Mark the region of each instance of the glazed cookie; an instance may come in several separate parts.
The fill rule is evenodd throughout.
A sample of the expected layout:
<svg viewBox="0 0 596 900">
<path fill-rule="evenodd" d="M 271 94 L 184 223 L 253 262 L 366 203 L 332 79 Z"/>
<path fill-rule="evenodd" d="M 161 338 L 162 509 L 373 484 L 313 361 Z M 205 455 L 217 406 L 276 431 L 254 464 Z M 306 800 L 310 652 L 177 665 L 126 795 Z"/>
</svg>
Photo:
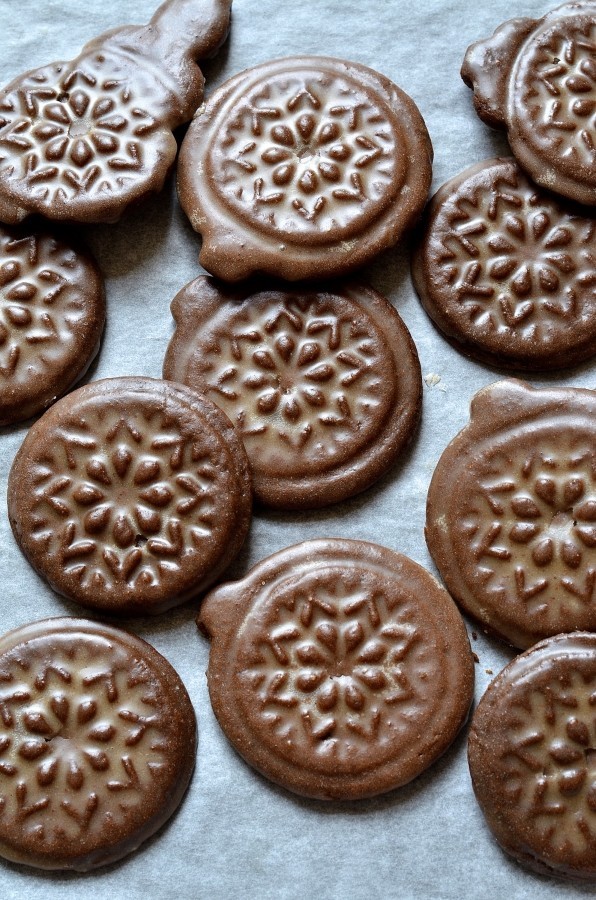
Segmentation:
<svg viewBox="0 0 596 900">
<path fill-rule="evenodd" d="M 192 775 L 196 753 L 196 719 L 187 691 L 174 669 L 155 649 L 138 637 L 96 622 L 72 618 L 53 618 L 21 627 L 0 638 L 0 855 L 11 861 L 47 869 L 72 869 L 84 871 L 114 862 L 134 850 L 162 826 L 179 805 Z"/>
<path fill-rule="evenodd" d="M 250 476 L 245 451 L 229 420 L 213 403 L 184 387 L 153 379 L 127 377 L 89 383 L 58 402 L 31 427 L 13 463 L 8 482 L 8 514 L 15 538 L 32 565 L 58 592 L 87 607 L 115 614 L 159 613 L 201 592 L 219 576 L 242 546 L 252 514 Z"/>
<path fill-rule="evenodd" d="M 96 264 L 87 252 L 45 232 L 17 231 L 0 227 L 0 426 L 22 421 L 43 410 L 73 386 L 85 373 L 98 351 L 105 320 L 105 303 L 103 279 Z"/>
<path fill-rule="evenodd" d="M 596 629 L 596 391 L 568 388 L 535 389 L 520 381 L 508 380 L 483 388 L 472 400 L 470 424 L 446 447 L 434 472 L 428 494 L 426 536 L 429 550 L 453 598 L 491 633 L 522 649 L 545 637 L 567 631 Z"/>
<path fill-rule="evenodd" d="M 596 730 L 594 712 L 596 693 L 596 635 L 582 632 L 556 636 L 541 642 L 513 660 L 490 685 L 474 714 L 469 737 L 469 765 L 476 796 L 488 823 L 501 847 L 523 864 L 543 874 L 564 876 L 596 881 Z"/>
<path fill-rule="evenodd" d="M 474 678 L 473 662 L 466 630 L 453 602 L 432 576 L 413 561 L 386 548 L 360 541 L 328 539 L 305 542 L 277 553 L 255 566 L 242 581 L 221 586 L 205 597 L 198 619 L 199 629 L 212 638 L 208 675 L 210 698 L 221 727 L 237 751 L 262 774 L 297 794 L 323 799 L 355 799 L 383 793 L 411 781 L 435 761 L 451 743 L 466 719 L 472 698 Z"/>
<path fill-rule="evenodd" d="M 474 103 L 478 115 L 491 126 L 505 128 L 513 153 L 520 164 L 538 184 L 578 202 L 596 205 L 596 59 L 594 49 L 596 38 L 596 4 L 592 2 L 571 2 L 558 7 L 541 19 L 519 18 L 503 23 L 491 38 L 472 44 L 467 50 L 461 72 L 463 80 L 474 92 Z"/>
<path fill-rule="evenodd" d="M 426 200 L 431 178 L 432 147 L 423 119 L 412 100 L 384 76 L 362 65 L 323 57 L 296 57 L 267 62 L 234 77 L 219 88 L 196 114 L 181 148 L 178 170 L 179 199 L 193 226 L 204 237 L 199 261 L 208 271 L 228 281 L 239 281 L 257 271 L 290 280 L 332 277 L 355 269 L 395 242 L 416 219 Z"/>
<path fill-rule="evenodd" d="M 435 324 L 456 347 L 469 355 L 499 367 L 521 369 L 547 369 L 576 364 L 596 354 L 596 222 L 576 208 L 564 204 L 528 180 L 513 159 L 493 159 L 479 163 L 447 182 L 432 199 L 412 262 L 413 280 L 423 306 Z"/>
<path fill-rule="evenodd" d="M 177 327 L 166 354 L 163 377 L 182 382 L 208 396 L 227 413 L 242 437 L 252 468 L 255 496 L 267 505 L 287 509 L 320 507 L 343 499 L 365 489 L 385 473 L 415 432 L 421 409 L 421 375 L 416 349 L 402 320 L 388 301 L 369 287 L 353 284 L 301 289 L 272 285 L 232 290 L 202 276 L 185 287 L 171 303 Z"/>
<path fill-rule="evenodd" d="M 115 222 L 129 204 L 160 190 L 176 156 L 177 146 L 172 130 L 188 120 L 202 100 L 204 80 L 195 60 L 214 53 L 226 37 L 229 25 L 231 0 L 165 0 L 146 27 L 130 26 L 110 31 L 87 44 L 75 60 L 51 64 L 20 76 L 0 92 L 0 220 L 13 225 L 34 212 L 55 219 L 83 222 Z"/>
</svg>

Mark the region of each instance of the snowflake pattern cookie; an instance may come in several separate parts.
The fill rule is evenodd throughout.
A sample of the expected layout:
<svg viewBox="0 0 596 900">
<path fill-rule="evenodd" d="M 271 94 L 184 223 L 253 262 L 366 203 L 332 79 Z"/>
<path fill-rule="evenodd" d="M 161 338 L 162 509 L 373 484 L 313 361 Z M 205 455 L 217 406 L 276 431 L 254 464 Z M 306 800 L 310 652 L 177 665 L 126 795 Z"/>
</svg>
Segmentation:
<svg viewBox="0 0 596 900">
<path fill-rule="evenodd" d="M 470 424 L 447 446 L 434 472 L 427 499 L 426 537 L 430 552 L 453 598 L 489 631 L 522 649 L 545 637 L 568 631 L 596 629 L 596 392 L 586 389 L 564 388 L 535 389 L 517 380 L 497 382 L 481 390 L 472 401 Z"/>
<path fill-rule="evenodd" d="M 289 280 L 330 277 L 351 271 L 394 243 L 417 218 L 425 202 L 431 179 L 432 148 L 425 125 L 414 102 L 387 78 L 364 66 L 323 57 L 297 57 L 271 61 L 239 74 L 220 87 L 195 117 L 181 147 L 178 171 L 179 198 L 193 226 L 204 238 L 199 262 L 210 272 L 227 281 L 238 281 L 258 271 Z"/>
<path fill-rule="evenodd" d="M 212 638 L 208 675 L 211 702 L 222 729 L 239 753 L 261 773 L 297 794 L 324 799 L 354 799 L 382 793 L 407 783 L 431 765 L 450 745 L 467 716 L 472 697 L 474 677 L 472 656 L 464 624 L 450 597 L 422 567 L 402 555 L 371 543 L 336 539 L 309 541 L 281 551 L 256 565 L 242 581 L 221 586 L 205 597 L 198 619 L 199 629 Z"/>
<path fill-rule="evenodd" d="M 190 699 L 177 673 L 155 649 L 136 636 L 99 623 L 73 618 L 55 618 L 24 626 L 0 637 L 0 855 L 12 861 L 48 869 L 72 869 L 83 871 L 114 862 L 132 851 L 158 830 L 177 808 L 185 792 L 194 767 L 196 748 L 196 721 Z"/>
<path fill-rule="evenodd" d="M 209 397 L 231 418 L 243 440 L 252 468 L 255 496 L 267 505 L 285 509 L 318 507 L 342 500 L 365 489 L 384 474 L 414 435 L 421 410 L 421 375 L 416 348 L 401 318 L 387 300 L 370 288 L 350 283 L 299 290 L 272 284 L 235 290 L 218 285 L 213 279 L 200 277 L 185 287 L 171 303 L 177 326 L 164 362 L 164 378 L 182 382 Z"/>
<path fill-rule="evenodd" d="M 229 420 L 213 403 L 182 386 L 148 378 L 117 378 L 91 383 L 57 402 L 29 431 L 10 471 L 8 491 L 9 518 L 15 537 L 31 564 L 58 592 L 88 607 L 116 614 L 159 613 L 195 595 L 210 585 L 240 550 L 248 529 L 251 512 L 251 482 L 245 451 Z"/>
<path fill-rule="evenodd" d="M 533 184 L 512 159 L 493 159 L 477 164 L 443 185 L 429 204 L 422 233 L 412 261 L 413 282 L 425 309 L 438 328 L 464 353 L 502 368 L 548 369 L 577 364 L 596 354 L 596 221 Z"/>
<path fill-rule="evenodd" d="M 506 129 L 513 154 L 532 179 L 543 187 L 583 204 L 596 205 L 596 4 L 587 0 L 563 4 L 541 19 L 517 18 L 502 24 L 491 38 L 472 44 L 467 50 L 461 72 L 464 82 L 473 89 L 476 112 L 488 125 Z"/>
<path fill-rule="evenodd" d="M 0 92 L 0 220 L 13 225 L 34 212 L 53 219 L 83 222 L 115 222 L 128 205 L 160 190 L 176 156 L 177 146 L 172 130 L 189 120 L 202 99 L 204 78 L 195 61 L 215 52 L 228 33 L 231 0 L 165 0 L 146 27 L 131 26 L 112 30 L 88 43 L 74 61 L 55 63 L 22 75 Z"/>
<path fill-rule="evenodd" d="M 473 717 L 469 738 L 469 764 L 475 793 L 488 823 L 501 847 L 522 863 L 542 874 L 563 876 L 592 881 L 596 878 L 596 728 L 594 713 L 596 698 L 596 634 L 578 632 L 559 635 L 539 643 L 513 660 L 490 685 Z"/>
<path fill-rule="evenodd" d="M 47 407 L 84 375 L 98 351 L 105 320 L 105 303 L 103 279 L 96 264 L 87 252 L 47 233 L 8 229 L 0 226 L 0 426 L 24 420 Z"/>
</svg>

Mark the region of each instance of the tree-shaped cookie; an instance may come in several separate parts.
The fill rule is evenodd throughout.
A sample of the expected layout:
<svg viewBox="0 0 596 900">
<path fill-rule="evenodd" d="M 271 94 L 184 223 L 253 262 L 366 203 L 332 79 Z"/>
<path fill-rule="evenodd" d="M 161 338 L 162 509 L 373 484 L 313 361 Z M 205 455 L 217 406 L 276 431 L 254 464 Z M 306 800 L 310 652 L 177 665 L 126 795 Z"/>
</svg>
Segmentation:
<svg viewBox="0 0 596 900">
<path fill-rule="evenodd" d="M 55 219 L 86 222 L 116 222 L 129 204 L 161 189 L 176 155 L 177 146 L 172 131 L 190 118 L 202 100 L 204 79 L 194 60 L 213 54 L 228 34 L 231 0 L 165 0 L 147 26 L 126 26 L 106 33 L 86 44 L 78 57 L 68 62 L 57 62 L 19 76 L 0 93 L 0 220 L 13 225 L 34 212 Z"/>
</svg>

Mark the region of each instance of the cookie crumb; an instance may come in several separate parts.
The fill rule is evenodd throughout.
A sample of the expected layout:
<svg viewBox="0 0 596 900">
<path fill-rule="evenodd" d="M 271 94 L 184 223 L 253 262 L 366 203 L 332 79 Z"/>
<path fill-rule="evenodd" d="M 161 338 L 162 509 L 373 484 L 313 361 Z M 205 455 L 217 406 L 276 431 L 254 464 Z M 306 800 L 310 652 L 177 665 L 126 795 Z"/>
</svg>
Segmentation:
<svg viewBox="0 0 596 900">
<path fill-rule="evenodd" d="M 494 670 L 486 668 L 488 669 L 485 669 L 486 674 L 491 675 L 493 674 L 493 671 Z"/>
<path fill-rule="evenodd" d="M 472 652 L 472 656 L 476 664 L 479 664 L 480 662 L 478 655 L 474 652 Z"/>
<path fill-rule="evenodd" d="M 424 376 L 424 380 L 427 386 L 431 388 L 435 387 L 439 390 L 445 393 L 446 389 L 444 385 L 440 383 L 441 381 L 441 376 L 435 373 L 429 373 Z"/>
</svg>

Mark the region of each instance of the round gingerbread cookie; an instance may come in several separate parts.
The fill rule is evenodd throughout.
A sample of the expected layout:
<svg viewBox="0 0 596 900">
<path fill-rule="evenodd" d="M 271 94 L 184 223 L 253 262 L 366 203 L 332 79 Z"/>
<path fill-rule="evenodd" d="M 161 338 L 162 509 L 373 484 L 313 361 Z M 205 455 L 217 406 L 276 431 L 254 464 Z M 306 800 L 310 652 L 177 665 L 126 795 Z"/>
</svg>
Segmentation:
<svg viewBox="0 0 596 900">
<path fill-rule="evenodd" d="M 488 385 L 472 400 L 470 424 L 445 448 L 433 475 L 427 499 L 426 536 L 429 550 L 454 599 L 489 632 L 522 649 L 543 638 L 566 631 L 596 630 L 596 391 L 568 388 L 535 389 L 520 381 L 510 380 Z"/>
<path fill-rule="evenodd" d="M 580 363 L 596 353 L 596 222 L 576 207 L 566 204 L 531 183 L 513 159 L 492 159 L 477 164 L 444 184 L 430 203 L 412 263 L 413 280 L 423 306 L 435 324 L 458 349 L 488 364 L 518 369 L 549 369 Z"/>
<path fill-rule="evenodd" d="M 358 284 L 337 284 L 325 287 L 293 289 L 273 284 L 234 290 L 219 285 L 212 279 L 200 277 L 185 287 L 171 303 L 177 326 L 164 361 L 164 376 L 202 392 L 220 406 L 238 428 L 251 464 L 255 496 L 267 505 L 285 509 L 321 507 L 361 492 L 384 474 L 414 434 L 421 411 L 421 375 L 417 352 L 408 330 L 391 304 L 376 291 Z"/>
<path fill-rule="evenodd" d="M 204 79 L 195 61 L 215 52 L 228 34 L 231 0 L 165 0 L 146 26 L 127 26 L 109 31 L 88 43 L 75 60 L 54 63 L 20 75 L 0 92 L 0 220 L 13 224 L 34 213 L 47 218 L 81 222 L 115 222 L 130 204 L 160 190 L 178 152 L 173 130 L 190 119 L 202 99 Z"/>
<path fill-rule="evenodd" d="M 174 669 L 154 648 L 136 636 L 96 622 L 72 618 L 53 618 L 21 627 L 0 637 L 0 855 L 11 861 L 47 869 L 72 869 L 84 871 L 111 863 L 133 851 L 162 826 L 180 804 L 191 777 L 196 757 L 196 719 L 187 691 Z"/>
<path fill-rule="evenodd" d="M 238 281 L 258 271 L 289 280 L 331 277 L 354 270 L 397 241 L 422 210 L 430 186 L 432 147 L 424 122 L 414 102 L 387 78 L 362 65 L 324 57 L 293 57 L 267 62 L 237 75 L 222 85 L 197 113 L 184 140 L 179 157 L 178 178 L 180 201 L 195 230 L 204 238 L 199 262 L 211 273 L 228 281 Z"/>
<path fill-rule="evenodd" d="M 43 410 L 73 386 L 85 373 L 98 351 L 105 321 L 105 300 L 103 279 L 97 265 L 86 251 L 46 232 L 38 231 L 13 230 L 0 226 L 0 426 L 22 421 Z"/>
<path fill-rule="evenodd" d="M 583 204 L 596 205 L 596 5 L 583 0 L 559 6 L 541 19 L 518 18 L 501 25 L 491 38 L 474 43 L 467 49 L 461 73 L 466 84 L 474 90 L 474 102 L 478 115 L 491 126 L 505 128 L 512 151 L 520 165 L 543 187 Z"/>
<path fill-rule="evenodd" d="M 220 586 L 205 598 L 198 619 L 199 629 L 212 638 L 208 674 L 209 695 L 219 723 L 236 750 L 262 774 L 297 794 L 322 799 L 355 799 L 383 793 L 409 782 L 434 762 L 450 745 L 467 717 L 473 693 L 474 667 L 465 626 L 451 598 L 422 567 L 398 553 L 370 543 L 336 539 L 308 541 L 281 551 L 256 565 L 241 581 Z"/>
<path fill-rule="evenodd" d="M 59 401 L 31 427 L 13 463 L 8 482 L 8 514 L 15 538 L 32 565 L 58 592 L 87 607 L 115 614 L 159 613 L 206 589 L 222 572 L 239 550 L 247 533 L 251 514 L 250 475 L 245 451 L 230 421 L 214 404 L 185 387 L 154 379 L 127 376 L 88 384 Z"/>
<path fill-rule="evenodd" d="M 491 829 L 502 848 L 523 864 L 541 873 L 596 881 L 596 723 L 594 712 L 596 693 L 596 634 L 579 632 L 559 635 L 540 642 L 513 660 L 490 685 L 474 714 L 469 736 L 469 763 L 475 794 Z"/>
</svg>

